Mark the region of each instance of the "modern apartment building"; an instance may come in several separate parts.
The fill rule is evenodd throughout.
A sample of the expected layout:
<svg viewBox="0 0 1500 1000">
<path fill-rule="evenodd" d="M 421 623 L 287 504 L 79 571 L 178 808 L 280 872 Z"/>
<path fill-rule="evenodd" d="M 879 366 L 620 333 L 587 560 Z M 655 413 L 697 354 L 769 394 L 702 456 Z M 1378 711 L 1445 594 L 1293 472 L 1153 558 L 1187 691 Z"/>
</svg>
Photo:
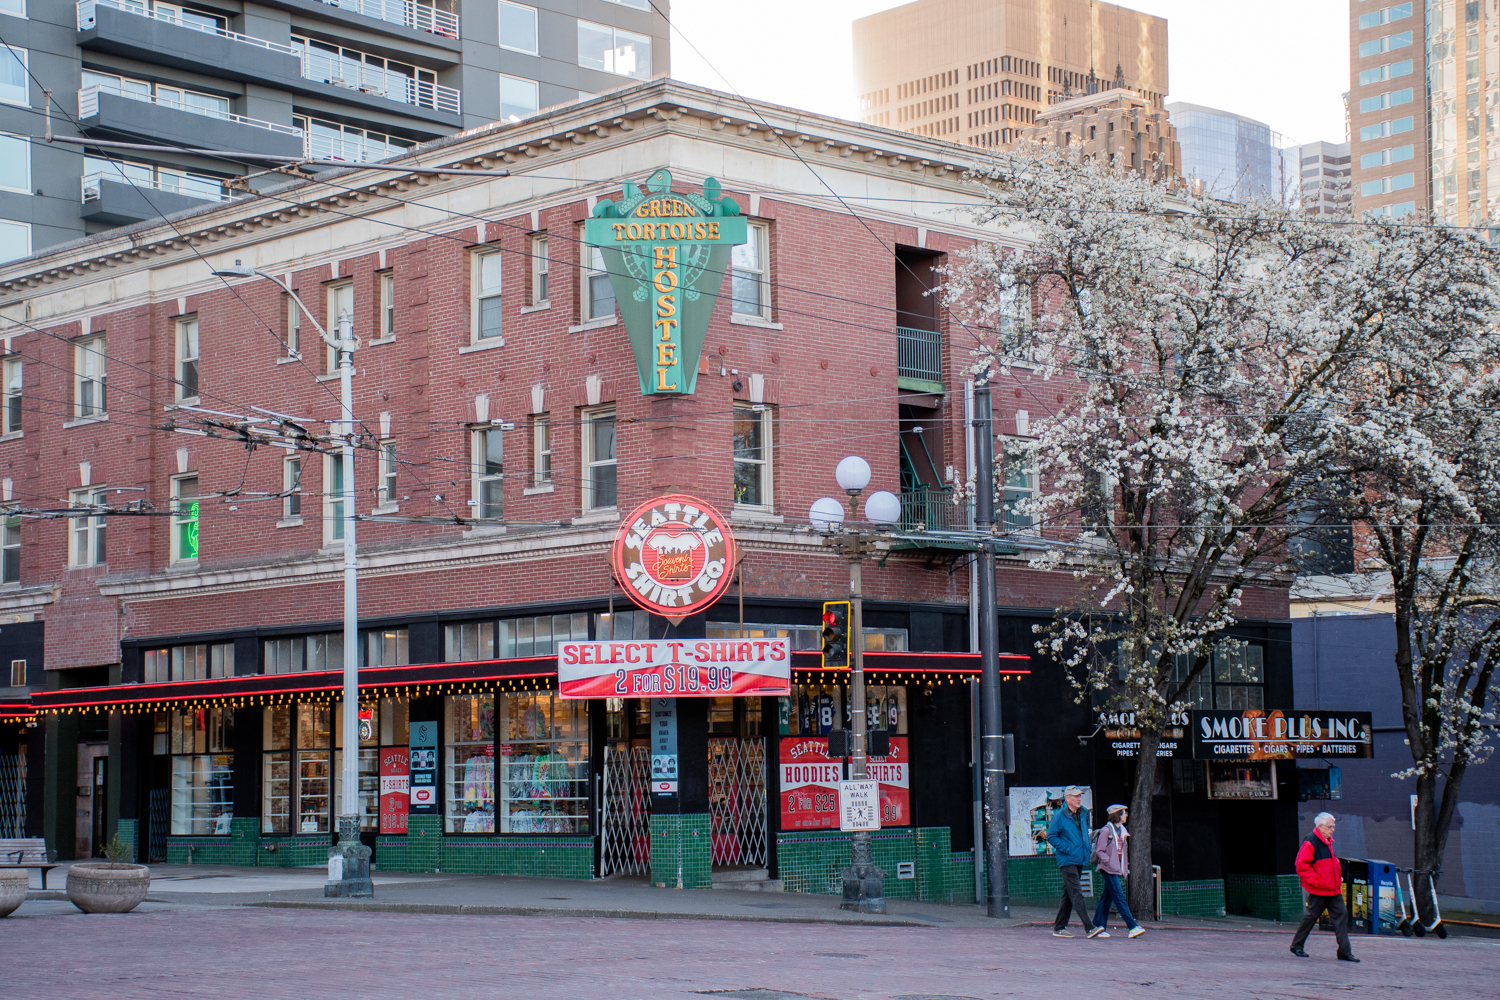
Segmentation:
<svg viewBox="0 0 1500 1000">
<path fill-rule="evenodd" d="M 1460 92 L 1473 88 L 1474 99 L 1483 99 L 1479 86 L 1485 75 L 1481 32 L 1484 10 L 1493 4 L 1430 0 L 1427 19 L 1421 3 L 1382 4 L 1379 0 L 1350 0 L 1350 89 L 1348 101 L 1352 162 L 1353 210 L 1400 216 L 1442 205 L 1439 215 L 1454 222 L 1467 218 L 1471 191 L 1483 202 L 1483 145 L 1495 139 L 1482 134 L 1483 107 L 1459 108 Z M 1428 96 L 1429 22 L 1444 40 L 1431 46 L 1437 90 Z M 1460 70 L 1470 78 L 1465 83 L 1455 78 Z M 1460 152 L 1458 131 L 1464 132 L 1464 149 Z M 1434 155 L 1440 168 L 1434 177 Z M 1495 73 L 1489 72 L 1491 93 Z M 1467 51 L 1455 55 L 1454 46 Z"/>
<path fill-rule="evenodd" d="M 1256 200 L 1285 201 L 1294 196 L 1299 183 L 1296 170 L 1283 162 L 1282 147 L 1289 143 L 1263 122 L 1230 112 L 1182 102 L 1174 102 L 1166 106 L 1181 146 L 1183 177 L 1212 197 L 1241 203 Z"/>
<path fill-rule="evenodd" d="M 1151 106 L 1160 108 L 1168 89 L 1167 20 L 1110 4 L 1079 0 L 920 0 L 855 21 L 853 25 L 855 81 L 863 122 L 977 146 L 1008 147 L 1052 104 L 1119 86 L 1133 90 Z"/>
<path fill-rule="evenodd" d="M 183 153 L 137 152 L 44 141 L 49 125 L 54 135 L 170 146 L 359 161 L 377 161 L 431 139 L 492 122 L 525 118 L 543 109 L 667 73 L 669 61 L 665 0 L 502 0 L 466 4 L 461 0 L 195 0 L 190 4 L 135 0 L 0 0 L 0 261 L 18 258 L 79 237 L 232 197 L 231 179 L 266 166 Z"/>
<path fill-rule="evenodd" d="M 1300 170 L 1299 206 L 1305 214 L 1320 217 L 1342 215 L 1350 211 L 1352 202 L 1351 185 L 1351 161 L 1350 144 L 1319 141 L 1292 148 L 1298 155 Z"/>
</svg>

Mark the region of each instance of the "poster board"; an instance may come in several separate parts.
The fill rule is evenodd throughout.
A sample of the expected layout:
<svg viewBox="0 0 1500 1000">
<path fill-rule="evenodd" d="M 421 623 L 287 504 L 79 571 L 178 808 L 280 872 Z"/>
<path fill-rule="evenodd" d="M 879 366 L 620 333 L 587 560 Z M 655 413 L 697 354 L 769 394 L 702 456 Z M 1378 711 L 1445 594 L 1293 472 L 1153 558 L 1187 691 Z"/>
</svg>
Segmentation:
<svg viewBox="0 0 1500 1000">
<path fill-rule="evenodd" d="M 1040 834 L 1045 832 L 1056 812 L 1064 809 L 1063 792 L 1067 785 L 1009 787 L 1007 799 L 1009 823 L 1009 857 L 1028 857 L 1054 854 L 1052 847 Z M 1091 821 L 1093 809 L 1092 789 L 1082 785 L 1082 808 L 1090 813 Z"/>
</svg>

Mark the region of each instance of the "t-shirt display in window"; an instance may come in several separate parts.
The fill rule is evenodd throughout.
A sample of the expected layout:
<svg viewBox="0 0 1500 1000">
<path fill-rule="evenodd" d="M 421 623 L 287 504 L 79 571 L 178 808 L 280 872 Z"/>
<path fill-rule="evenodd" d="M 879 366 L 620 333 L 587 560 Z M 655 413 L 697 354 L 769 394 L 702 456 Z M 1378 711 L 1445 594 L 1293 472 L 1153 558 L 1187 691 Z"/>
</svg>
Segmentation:
<svg viewBox="0 0 1500 1000">
<path fill-rule="evenodd" d="M 587 702 L 560 699 L 555 691 L 502 696 L 501 791 L 501 833 L 589 834 L 589 788 Z"/>
<path fill-rule="evenodd" d="M 445 704 L 447 807 L 446 830 L 450 833 L 495 833 L 495 775 L 494 771 L 495 715 L 495 695 L 448 696 Z"/>
</svg>

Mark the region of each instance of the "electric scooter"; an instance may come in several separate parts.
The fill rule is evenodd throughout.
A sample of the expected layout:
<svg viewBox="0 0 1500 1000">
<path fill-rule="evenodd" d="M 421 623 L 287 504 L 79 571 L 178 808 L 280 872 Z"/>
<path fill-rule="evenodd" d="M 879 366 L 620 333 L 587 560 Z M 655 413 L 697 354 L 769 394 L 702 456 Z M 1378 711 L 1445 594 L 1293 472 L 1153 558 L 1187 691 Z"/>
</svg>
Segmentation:
<svg viewBox="0 0 1500 1000">
<path fill-rule="evenodd" d="M 1409 937 L 1413 936 L 1413 916 L 1407 914 L 1401 880 L 1402 873 L 1411 870 L 1397 868 L 1395 882 L 1396 897 L 1401 918 L 1396 922 L 1396 929 L 1404 936 Z M 1415 909 L 1415 895 L 1413 901 Z"/>
<path fill-rule="evenodd" d="M 1423 937 L 1429 932 L 1433 933 L 1440 939 L 1445 939 L 1447 935 L 1447 928 L 1443 925 L 1435 887 L 1435 877 L 1442 872 L 1438 871 L 1422 871 L 1428 878 L 1434 913 L 1434 921 L 1430 924 L 1424 924 L 1418 915 L 1414 917 L 1412 930 L 1417 937 Z M 1417 898 L 1414 881 L 1414 875 L 1419 872 L 1414 870 L 1411 874 L 1409 884 L 1412 889 L 1414 914 L 1417 910 Z"/>
</svg>

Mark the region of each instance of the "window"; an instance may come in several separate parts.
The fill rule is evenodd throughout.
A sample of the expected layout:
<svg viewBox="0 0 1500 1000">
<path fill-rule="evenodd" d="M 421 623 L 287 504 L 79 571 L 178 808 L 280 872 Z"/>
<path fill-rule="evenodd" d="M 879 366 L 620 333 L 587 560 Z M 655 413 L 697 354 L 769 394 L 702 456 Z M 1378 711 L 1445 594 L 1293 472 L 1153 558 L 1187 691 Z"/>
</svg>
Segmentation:
<svg viewBox="0 0 1500 1000">
<path fill-rule="evenodd" d="M 263 778 L 262 832 L 277 834 L 299 833 L 310 834 L 330 832 L 333 802 L 332 753 L 335 733 L 333 719 L 341 707 L 338 703 L 308 704 L 270 706 L 263 711 Z"/>
<path fill-rule="evenodd" d="M 533 470 L 532 483 L 534 487 L 549 485 L 552 481 L 552 450 L 550 414 L 539 414 L 532 417 Z"/>
<path fill-rule="evenodd" d="M 601 249 L 597 247 L 584 246 L 587 261 L 582 288 L 581 316 L 585 322 L 612 317 L 615 312 L 614 294 Z"/>
<path fill-rule="evenodd" d="M 1373 196 L 1414 186 L 1414 173 L 1408 173 L 1378 179 L 1361 184 L 1361 196 Z"/>
<path fill-rule="evenodd" d="M 296 299 L 291 295 L 284 295 L 286 311 L 286 333 L 285 344 L 288 358 L 300 357 L 301 345 L 300 333 L 302 318 L 302 310 Z"/>
<path fill-rule="evenodd" d="M 3 365 L 4 394 L 3 418 L 3 434 L 18 433 L 22 431 L 23 397 L 23 363 L 20 357 L 5 358 Z"/>
<path fill-rule="evenodd" d="M 472 505 L 475 518 L 500 519 L 503 513 L 503 431 L 495 427 L 473 431 L 473 456 Z"/>
<path fill-rule="evenodd" d="M 1405 60 L 1398 62 L 1387 64 L 1367 70 L 1361 71 L 1358 78 L 1360 85 L 1367 85 L 1377 83 L 1388 79 L 1410 74 L 1413 70 L 1413 60 Z"/>
<path fill-rule="evenodd" d="M 499 43 L 502 48 L 534 55 L 538 53 L 537 40 L 537 9 L 505 0 L 499 0 Z"/>
<path fill-rule="evenodd" d="M 327 319 L 325 327 L 333 339 L 337 340 L 342 338 L 341 320 L 346 318 L 351 321 L 351 330 L 354 313 L 354 290 L 352 281 L 346 281 L 328 286 L 327 295 Z M 339 353 L 331 345 L 327 348 L 326 373 L 332 373 L 337 371 L 339 363 Z"/>
<path fill-rule="evenodd" d="M 385 271 L 379 273 L 380 285 L 380 327 L 378 334 L 380 339 L 389 339 L 395 336 L 395 283 L 393 271 Z"/>
<path fill-rule="evenodd" d="M 379 443 L 379 472 L 378 503 L 381 506 L 397 504 L 397 461 L 396 444 L 394 440 L 386 439 Z"/>
<path fill-rule="evenodd" d="M 495 628 L 493 622 L 480 622 L 445 625 L 444 633 L 445 645 L 445 662 L 458 662 L 495 659 Z"/>
<path fill-rule="evenodd" d="M 24 17 L 26 13 L 25 0 L 0 0 L 0 13 L 4 13 L 20 17 Z"/>
<path fill-rule="evenodd" d="M 650 0 L 606 0 L 606 2 L 612 2 L 620 5 L 641 10 L 650 10 Z"/>
<path fill-rule="evenodd" d="M 651 78 L 651 41 L 650 37 L 579 19 L 578 24 L 578 66 L 645 80 Z"/>
<path fill-rule="evenodd" d="M 737 315 L 770 319 L 770 301 L 768 275 L 767 246 L 768 227 L 763 223 L 749 223 L 747 243 L 733 247 L 731 258 L 732 263 L 731 280 L 732 312 Z"/>
<path fill-rule="evenodd" d="M 334 632 L 298 637 L 291 637 L 265 640 L 263 644 L 263 673 L 272 674 L 309 671 L 314 672 L 337 671 L 343 668 L 343 632 Z"/>
<path fill-rule="evenodd" d="M 105 339 L 102 335 L 78 341 L 75 345 L 75 401 L 77 418 L 84 418 L 101 415 L 106 412 L 106 390 Z"/>
<path fill-rule="evenodd" d="M 545 305 L 549 298 L 549 272 L 548 239 L 546 234 L 538 234 L 531 237 L 531 252 L 532 274 L 531 305 Z"/>
<path fill-rule="evenodd" d="M 588 615 L 583 613 L 548 615 L 501 620 L 499 624 L 499 657 L 510 658 L 554 655 L 558 642 L 581 641 L 588 639 Z"/>
<path fill-rule="evenodd" d="M 1205 710 L 1224 709 L 1264 709 L 1264 650 L 1262 646 L 1229 639 L 1223 641 L 1211 655 L 1211 659 L 1184 692 L 1183 699 L 1193 709 Z M 1194 656 L 1183 654 L 1174 661 L 1173 684 L 1181 684 L 1191 672 L 1195 664 Z"/>
<path fill-rule="evenodd" d="M 0 189 L 26 194 L 32 194 L 30 182 L 30 142 L 24 137 L 4 134 L 0 134 Z"/>
<path fill-rule="evenodd" d="M 1030 531 L 1034 525 L 1033 516 L 1021 506 L 1033 498 L 1036 489 L 1034 472 L 1026 461 L 1024 447 L 1020 442 L 1006 440 L 1004 454 L 1004 486 L 1001 505 L 1002 525 L 1008 531 Z"/>
<path fill-rule="evenodd" d="M 416 144 L 411 141 L 345 124 L 293 115 L 292 126 L 305 132 L 307 152 L 313 157 L 363 162 L 375 162 L 406 153 Z"/>
<path fill-rule="evenodd" d="M 405 665 L 409 663 L 409 631 L 405 628 L 369 631 L 366 635 L 366 657 L 364 666 Z"/>
<path fill-rule="evenodd" d="M 1360 113 L 1369 113 L 1377 111 L 1393 106 L 1411 102 L 1413 98 L 1413 88 L 1407 88 L 1402 90 L 1390 92 L 1360 100 Z"/>
<path fill-rule="evenodd" d="M 69 565 L 73 567 L 84 567 L 100 565 L 106 563 L 106 514 L 95 513 L 84 516 L 74 516 L 69 518 L 71 541 L 69 548 Z M 97 487 L 90 487 L 79 490 L 70 491 L 70 507 L 75 508 L 103 507 L 107 501 L 107 491 Z"/>
<path fill-rule="evenodd" d="M 157 755 L 170 755 L 170 831 L 172 835 L 230 835 L 233 812 L 233 736 L 234 708 L 212 706 L 204 709 L 155 713 L 155 738 L 152 748 Z"/>
<path fill-rule="evenodd" d="M 1379 54 L 1394 49 L 1411 46 L 1413 35 L 1411 31 L 1371 40 L 1360 44 L 1358 50 L 1359 57 L 1366 57 Z"/>
<path fill-rule="evenodd" d="M 0 220 L 0 263 L 23 258 L 31 254 L 30 234 L 30 224 Z"/>
<path fill-rule="evenodd" d="M 1404 146 L 1384 149 L 1374 153 L 1360 155 L 1360 164 L 1362 169 L 1375 168 L 1392 163 L 1412 159 L 1414 154 L 1414 147 L 1411 143 Z"/>
<path fill-rule="evenodd" d="M 1410 116 L 1401 119 L 1389 120 L 1373 125 L 1362 127 L 1360 131 L 1360 137 L 1361 141 L 1375 140 L 1387 136 L 1413 130 L 1414 124 L 1414 118 Z"/>
<path fill-rule="evenodd" d="M 589 786 L 588 712 L 586 702 L 560 699 L 554 690 L 496 695 L 499 705 L 500 822 L 497 833 L 589 834 Z M 460 787 L 459 778 L 468 776 L 450 771 L 450 789 Z M 450 831 L 457 832 L 455 818 L 450 813 Z M 478 775 L 493 774 L 493 769 L 479 768 Z M 494 829 L 493 814 L 483 819 Z M 464 819 L 467 832 L 472 811 Z M 468 780 L 460 786 L 467 792 Z M 489 808 L 495 808 L 492 794 Z"/>
<path fill-rule="evenodd" d="M 324 545 L 344 540 L 344 475 L 343 456 L 339 454 L 324 456 L 324 500 L 323 505 L 324 527 Z"/>
<path fill-rule="evenodd" d="M 10 672 L 10 687 L 24 687 L 27 683 L 27 660 L 23 659 L 15 659 L 11 661 Z"/>
<path fill-rule="evenodd" d="M 0 523 L 0 584 L 14 584 L 20 582 L 21 517 L 17 515 L 5 516 Z"/>
<path fill-rule="evenodd" d="M 474 283 L 473 330 L 475 342 L 502 337 L 502 255 L 499 250 L 475 254 L 473 279 Z"/>
<path fill-rule="evenodd" d="M 1412 13 L 1412 3 L 1406 3 L 1370 12 L 1360 16 L 1358 22 L 1359 29 L 1363 30 L 1385 24 L 1392 21 L 1410 17 Z"/>
<path fill-rule="evenodd" d="M 285 519 L 301 519 L 302 489 L 301 485 L 302 459 L 300 455 L 286 456 L 283 462 L 283 515 Z"/>
<path fill-rule="evenodd" d="M 197 317 L 188 317 L 178 320 L 176 324 L 177 382 L 177 397 L 179 401 L 196 400 L 199 394 L 199 326 Z"/>
<path fill-rule="evenodd" d="M 760 507 L 769 509 L 773 506 L 771 447 L 771 410 L 759 404 L 735 404 L 733 416 L 734 474 L 734 502 L 738 505 Z"/>
<path fill-rule="evenodd" d="M 177 477 L 172 480 L 171 553 L 172 562 L 198 559 L 199 554 L 199 524 L 200 520 L 199 481 L 196 475 Z"/>
<path fill-rule="evenodd" d="M 584 413 L 583 426 L 583 461 L 585 472 L 583 504 L 585 510 L 616 507 L 616 416 L 613 408 Z"/>
<path fill-rule="evenodd" d="M 446 831 L 450 833 L 493 833 L 495 802 L 495 707 L 493 694 L 453 696 L 445 697 L 445 761 L 448 785 L 446 799 Z"/>
<path fill-rule="evenodd" d="M 13 47 L 0 43 L 0 70 L 0 102 L 12 103 L 24 105 L 29 104 L 28 53 L 26 49 Z"/>
<path fill-rule="evenodd" d="M 505 122 L 515 122 L 536 115 L 539 109 L 538 82 L 502 74 L 499 81 L 500 89 L 500 121 Z"/>
</svg>

